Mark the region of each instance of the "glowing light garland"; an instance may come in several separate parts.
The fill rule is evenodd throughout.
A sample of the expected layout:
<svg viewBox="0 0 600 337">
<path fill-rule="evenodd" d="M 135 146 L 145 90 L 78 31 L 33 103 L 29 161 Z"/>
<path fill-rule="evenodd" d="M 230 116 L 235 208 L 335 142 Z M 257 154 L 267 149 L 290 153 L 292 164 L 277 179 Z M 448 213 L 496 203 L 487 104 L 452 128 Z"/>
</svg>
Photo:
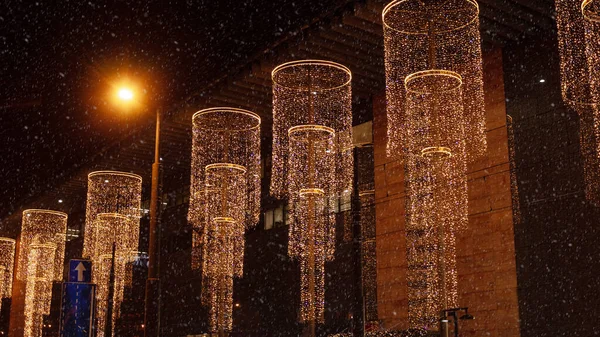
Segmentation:
<svg viewBox="0 0 600 337">
<path fill-rule="evenodd" d="M 0 237 L 0 310 L 2 305 L 2 299 L 12 297 L 12 290 L 13 272 L 15 256 L 15 240 L 10 238 Z"/>
<path fill-rule="evenodd" d="M 406 213 L 408 302 L 409 322 L 412 328 L 437 328 L 440 310 L 456 306 L 458 298 L 455 245 L 455 232 L 466 227 L 468 223 L 467 162 L 483 154 L 486 150 L 481 51 L 479 34 L 478 5 L 474 0 L 452 0 L 440 2 L 426 2 L 415 0 L 396 0 L 385 7 L 383 14 L 384 23 L 388 111 L 388 152 L 405 160 Z"/>
<path fill-rule="evenodd" d="M 97 284 L 97 315 L 98 336 L 105 336 L 105 330 L 108 318 L 107 313 L 109 300 L 110 274 L 113 263 L 113 245 L 114 247 L 114 289 L 112 301 L 113 307 L 111 321 L 113 336 L 116 319 L 120 316 L 120 308 L 123 300 L 124 288 L 130 283 L 133 263 L 138 252 L 140 211 L 142 180 L 140 176 L 128 173 L 112 171 L 99 171 L 88 174 L 88 187 L 84 244 L 84 256 L 93 260 L 93 282 Z"/>
<path fill-rule="evenodd" d="M 351 89 L 351 73 L 348 68 L 333 62 L 314 60 L 305 60 L 286 63 L 275 68 L 272 73 L 273 85 L 273 156 L 271 194 L 280 198 L 288 198 L 290 219 L 288 252 L 290 256 L 299 260 L 301 269 L 301 304 L 300 321 L 310 323 L 314 328 L 314 322 L 324 322 L 324 303 L 325 261 L 332 259 L 335 245 L 334 199 L 339 198 L 349 198 L 352 190 L 353 174 Z"/>
<path fill-rule="evenodd" d="M 199 111 L 193 115 L 193 134 L 190 205 L 188 217 L 194 228 L 193 241 L 192 268 L 202 270 L 203 280 L 202 297 L 203 303 L 209 307 L 211 332 L 232 331 L 233 289 L 233 278 L 243 276 L 243 263 L 245 240 L 245 230 L 256 225 L 260 212 L 260 117 L 253 112 L 232 108 L 212 108 Z"/>
<path fill-rule="evenodd" d="M 53 281 L 62 281 L 64 262 L 64 252 L 67 224 L 67 217 L 65 213 L 47 210 L 25 210 L 23 214 L 18 261 L 17 278 L 25 283 L 25 295 L 24 312 L 25 318 L 24 337 L 38 337 L 42 336 L 43 315 L 48 315 L 50 311 Z"/>
<path fill-rule="evenodd" d="M 600 1 L 594 0 L 555 0 L 557 15 L 558 38 L 560 57 L 562 92 L 563 100 L 580 115 L 580 141 L 583 158 L 586 187 L 586 197 L 595 203 L 600 205 L 600 61 Z"/>
</svg>

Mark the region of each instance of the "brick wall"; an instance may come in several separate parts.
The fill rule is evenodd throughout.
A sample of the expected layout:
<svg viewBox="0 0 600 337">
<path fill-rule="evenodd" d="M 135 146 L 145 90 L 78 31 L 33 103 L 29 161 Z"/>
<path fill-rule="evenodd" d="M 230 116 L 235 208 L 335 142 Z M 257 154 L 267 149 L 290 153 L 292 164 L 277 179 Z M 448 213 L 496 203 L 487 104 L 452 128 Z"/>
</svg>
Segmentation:
<svg viewBox="0 0 600 337">
<path fill-rule="evenodd" d="M 461 336 L 519 337 L 519 312 L 517 298 L 517 284 L 510 181 L 510 175 L 502 58 L 501 49 L 486 54 L 484 58 L 485 89 L 488 153 L 469 168 L 469 228 L 457 238 L 457 260 L 459 279 L 459 305 L 468 307 L 477 320 L 461 322 Z M 385 96 L 381 95 L 374 99 L 374 129 L 377 241 L 378 299 L 379 316 L 385 328 L 403 329 L 408 327 L 406 271 L 406 244 L 404 230 L 405 200 L 403 174 L 403 166 L 399 161 L 388 159 L 385 153 L 386 139 Z"/>
</svg>

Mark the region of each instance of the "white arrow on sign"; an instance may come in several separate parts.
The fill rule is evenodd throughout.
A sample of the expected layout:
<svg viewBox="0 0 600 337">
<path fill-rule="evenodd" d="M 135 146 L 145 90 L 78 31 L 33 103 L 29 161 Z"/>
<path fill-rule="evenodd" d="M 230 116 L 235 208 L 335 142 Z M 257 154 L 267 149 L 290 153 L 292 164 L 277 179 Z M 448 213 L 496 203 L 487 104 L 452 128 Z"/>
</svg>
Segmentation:
<svg viewBox="0 0 600 337">
<path fill-rule="evenodd" d="M 84 280 L 84 276 L 83 274 L 86 270 L 86 269 L 81 261 L 74 270 L 77 271 L 77 280 L 78 282 L 82 282 Z"/>
</svg>

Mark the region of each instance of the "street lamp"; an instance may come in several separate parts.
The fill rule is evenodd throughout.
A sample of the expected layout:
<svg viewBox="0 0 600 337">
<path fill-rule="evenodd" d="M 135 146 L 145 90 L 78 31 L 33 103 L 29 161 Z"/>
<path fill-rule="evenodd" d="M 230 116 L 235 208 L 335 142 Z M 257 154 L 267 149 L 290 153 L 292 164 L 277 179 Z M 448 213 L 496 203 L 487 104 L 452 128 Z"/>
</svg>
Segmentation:
<svg viewBox="0 0 600 337">
<path fill-rule="evenodd" d="M 159 215 L 159 187 L 160 165 L 160 124 L 161 118 L 160 109 L 156 109 L 155 149 L 154 162 L 152 166 L 151 191 L 150 212 L 149 237 L 149 250 L 148 277 L 146 283 L 145 304 L 144 331 L 144 336 L 149 337 L 159 337 L 160 312 L 160 284 L 158 264 L 159 258 L 159 252 L 158 229 L 159 223 L 158 219 Z M 130 87 L 124 86 L 117 89 L 116 98 L 121 102 L 125 104 L 130 104 L 135 102 L 135 91 Z"/>
<path fill-rule="evenodd" d="M 453 318 L 454 328 L 454 333 L 455 337 L 459 337 L 459 327 L 458 320 L 471 320 L 475 319 L 474 316 L 470 315 L 466 306 L 461 308 L 453 308 L 442 310 L 441 314 L 440 323 L 440 332 L 441 336 L 446 337 L 448 336 L 448 318 L 451 317 Z M 464 315 L 458 317 L 458 312 L 464 312 Z"/>
</svg>

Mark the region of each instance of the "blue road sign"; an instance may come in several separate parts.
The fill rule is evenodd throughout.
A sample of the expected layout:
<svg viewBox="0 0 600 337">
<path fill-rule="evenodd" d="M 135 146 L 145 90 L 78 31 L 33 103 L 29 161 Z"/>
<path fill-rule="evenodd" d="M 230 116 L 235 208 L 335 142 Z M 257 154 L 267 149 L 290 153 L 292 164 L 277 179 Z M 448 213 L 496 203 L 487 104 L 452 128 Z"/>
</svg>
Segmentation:
<svg viewBox="0 0 600 337">
<path fill-rule="evenodd" d="M 60 325 L 60 337 L 89 337 L 93 336 L 94 309 L 95 293 L 96 288 L 95 284 L 76 282 L 64 282 L 62 289 L 62 299 Z"/>
<path fill-rule="evenodd" d="M 91 283 L 92 262 L 90 260 L 76 259 L 71 259 L 69 265 L 69 282 L 76 282 Z"/>
</svg>

